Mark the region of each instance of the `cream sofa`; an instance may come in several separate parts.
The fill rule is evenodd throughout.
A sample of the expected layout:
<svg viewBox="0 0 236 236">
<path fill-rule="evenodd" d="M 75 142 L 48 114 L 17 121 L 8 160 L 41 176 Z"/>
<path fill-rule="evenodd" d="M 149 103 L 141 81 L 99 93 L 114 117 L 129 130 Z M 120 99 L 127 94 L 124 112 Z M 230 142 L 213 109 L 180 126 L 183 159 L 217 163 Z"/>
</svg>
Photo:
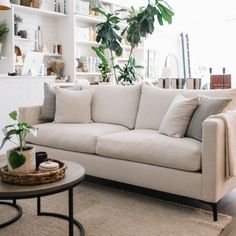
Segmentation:
<svg viewBox="0 0 236 236">
<path fill-rule="evenodd" d="M 186 90 L 164 90 L 145 85 L 123 87 L 101 86 L 94 87 L 92 106 L 92 117 L 93 123 L 81 124 L 44 123 L 40 120 L 41 106 L 20 108 L 20 115 L 21 119 L 35 124 L 38 129 L 38 138 L 29 137 L 28 142 L 33 143 L 38 151 L 46 151 L 50 156 L 79 163 L 84 166 L 88 175 L 166 192 L 201 200 L 212 205 L 215 220 L 217 220 L 217 202 L 236 186 L 236 177 L 225 180 L 225 144 L 224 140 L 225 130 L 224 122 L 219 119 L 206 119 L 203 124 L 203 142 L 188 137 L 180 138 L 174 138 L 160 134 L 158 128 L 168 108 L 176 94 L 180 93 L 187 97 L 191 97 L 201 94 L 212 96 L 233 98 L 227 109 L 236 109 L 236 90 L 220 90 L 208 91 Z"/>
</svg>

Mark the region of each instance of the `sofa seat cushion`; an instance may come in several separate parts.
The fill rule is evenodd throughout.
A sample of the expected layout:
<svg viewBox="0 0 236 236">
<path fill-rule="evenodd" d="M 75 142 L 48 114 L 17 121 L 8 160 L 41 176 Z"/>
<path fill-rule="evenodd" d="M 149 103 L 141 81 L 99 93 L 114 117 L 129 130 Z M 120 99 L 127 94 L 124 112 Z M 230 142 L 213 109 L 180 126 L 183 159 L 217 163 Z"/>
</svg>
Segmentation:
<svg viewBox="0 0 236 236">
<path fill-rule="evenodd" d="M 98 139 L 96 151 L 97 155 L 119 159 L 123 159 L 131 161 L 138 162 L 160 166 L 176 169 L 188 171 L 199 171 L 201 168 L 201 152 L 202 147 L 200 142 L 194 139 L 188 138 L 182 138 L 180 139 L 167 136 L 160 134 L 158 131 L 152 130 L 139 129 L 141 130 L 135 130 L 123 132 L 101 136 Z"/>
<path fill-rule="evenodd" d="M 128 130 L 126 127 L 117 125 L 100 123 L 93 123 L 73 124 L 69 124 L 59 123 L 61 124 L 53 123 L 46 123 L 44 124 L 37 125 L 34 127 L 38 128 L 38 134 L 36 138 L 31 135 L 27 136 L 27 141 L 34 144 L 56 148 L 61 149 L 72 151 L 88 153 L 95 153 L 96 146 L 97 142 L 97 138 L 102 135 Z"/>
</svg>

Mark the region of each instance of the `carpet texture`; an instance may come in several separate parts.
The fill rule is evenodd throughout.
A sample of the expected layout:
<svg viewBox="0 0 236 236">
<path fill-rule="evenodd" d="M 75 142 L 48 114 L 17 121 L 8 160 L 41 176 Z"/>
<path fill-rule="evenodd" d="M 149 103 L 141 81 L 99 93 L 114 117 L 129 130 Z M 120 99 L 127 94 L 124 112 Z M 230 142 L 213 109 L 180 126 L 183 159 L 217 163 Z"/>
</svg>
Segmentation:
<svg viewBox="0 0 236 236">
<path fill-rule="evenodd" d="M 222 231 L 231 221 L 231 216 L 219 215 L 219 222 L 213 222 L 211 213 L 206 211 L 159 200 L 144 196 L 88 183 L 84 183 L 74 189 L 74 210 L 76 218 L 83 224 L 87 236 L 180 236 L 214 236 L 219 235 Z M 28 200 L 21 200 L 17 202 L 23 207 L 23 214 L 22 218 L 12 225 L 0 230 L 0 236 L 58 236 L 68 236 L 67 223 L 60 219 L 42 216 L 36 216 L 36 199 L 30 199 Z M 42 198 L 42 210 L 63 213 L 67 213 L 67 192 Z M 10 218 L 15 214 L 15 210 L 6 206 L 0 205 L 0 223 Z M 75 227 L 75 236 L 80 234 Z"/>
</svg>

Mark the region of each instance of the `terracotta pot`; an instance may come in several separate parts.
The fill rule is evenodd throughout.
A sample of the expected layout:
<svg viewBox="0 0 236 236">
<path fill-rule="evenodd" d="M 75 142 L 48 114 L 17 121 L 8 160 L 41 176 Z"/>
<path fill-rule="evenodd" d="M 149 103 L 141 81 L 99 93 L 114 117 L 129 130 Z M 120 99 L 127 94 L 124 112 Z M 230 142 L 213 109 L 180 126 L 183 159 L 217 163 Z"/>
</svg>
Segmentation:
<svg viewBox="0 0 236 236">
<path fill-rule="evenodd" d="M 11 149 L 7 151 L 7 162 L 9 171 L 11 171 L 17 173 L 33 173 L 36 169 L 36 162 L 35 153 L 35 149 L 33 146 L 29 146 L 31 147 L 28 147 L 20 153 L 18 150 L 19 149 Z M 16 159 L 18 158 L 25 159 L 25 161 L 21 166 L 17 167 L 16 166 Z M 17 150 L 17 154 L 16 156 L 16 152 Z"/>
</svg>

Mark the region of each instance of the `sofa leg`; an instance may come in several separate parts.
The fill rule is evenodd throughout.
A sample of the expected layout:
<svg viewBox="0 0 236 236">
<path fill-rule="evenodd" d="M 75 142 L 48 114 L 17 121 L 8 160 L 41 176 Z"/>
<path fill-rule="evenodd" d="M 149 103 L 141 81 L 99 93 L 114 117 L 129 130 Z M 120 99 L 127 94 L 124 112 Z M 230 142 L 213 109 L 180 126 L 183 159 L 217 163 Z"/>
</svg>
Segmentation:
<svg viewBox="0 0 236 236">
<path fill-rule="evenodd" d="M 217 203 L 210 203 L 210 204 L 212 208 L 213 213 L 213 217 L 214 221 L 217 221 L 218 220 L 218 216 Z"/>
</svg>

